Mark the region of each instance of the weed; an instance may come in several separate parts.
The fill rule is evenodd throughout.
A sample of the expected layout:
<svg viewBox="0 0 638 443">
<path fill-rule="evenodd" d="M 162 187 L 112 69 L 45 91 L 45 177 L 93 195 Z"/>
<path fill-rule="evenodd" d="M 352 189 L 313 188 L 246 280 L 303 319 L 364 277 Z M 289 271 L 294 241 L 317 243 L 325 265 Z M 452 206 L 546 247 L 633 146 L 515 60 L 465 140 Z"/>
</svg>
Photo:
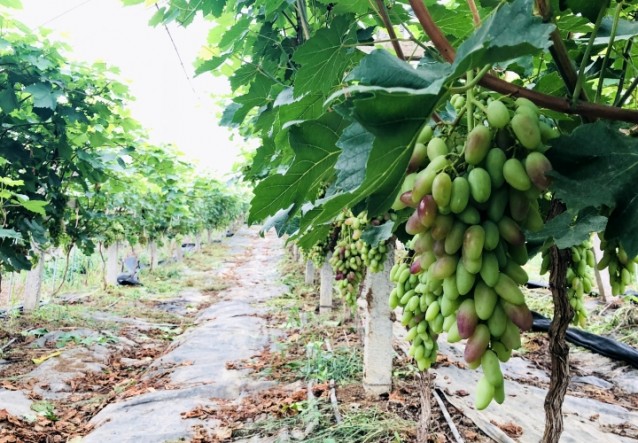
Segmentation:
<svg viewBox="0 0 638 443">
<path fill-rule="evenodd" d="M 51 403 L 47 401 L 39 401 L 35 402 L 31 405 L 31 409 L 39 415 L 44 417 L 51 421 L 56 421 L 60 420 L 55 411 L 55 406 Z"/>
</svg>

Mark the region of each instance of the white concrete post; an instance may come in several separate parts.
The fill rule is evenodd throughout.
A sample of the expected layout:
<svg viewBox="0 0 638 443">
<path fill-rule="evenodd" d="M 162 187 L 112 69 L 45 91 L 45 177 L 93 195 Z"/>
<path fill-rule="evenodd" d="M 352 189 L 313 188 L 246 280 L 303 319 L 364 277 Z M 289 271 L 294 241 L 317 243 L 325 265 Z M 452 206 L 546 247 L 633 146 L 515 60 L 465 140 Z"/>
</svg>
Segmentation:
<svg viewBox="0 0 638 443">
<path fill-rule="evenodd" d="M 305 284 L 307 285 L 311 285 L 314 283 L 315 279 L 315 268 L 314 264 L 312 260 L 307 260 L 305 270 Z"/>
<path fill-rule="evenodd" d="M 364 295 L 366 307 L 364 320 L 364 372 L 363 383 L 366 394 L 370 396 L 377 396 L 391 392 L 392 376 L 392 365 L 393 353 L 392 340 L 393 336 L 391 314 L 388 298 L 393 286 L 389 276 L 392 267 L 394 263 L 394 249 L 389 242 L 387 259 L 384 264 L 384 270 L 378 273 L 368 273 L 364 285 Z"/>
<path fill-rule="evenodd" d="M 333 253 L 329 253 L 326 257 L 324 263 L 321 268 L 320 275 L 320 314 L 329 313 L 332 311 L 332 300 L 334 284 L 334 273 L 329 261 Z"/>
<path fill-rule="evenodd" d="M 119 243 L 117 242 L 107 247 L 106 252 L 107 256 L 106 260 L 105 273 L 104 277 L 106 286 L 112 286 L 117 285 L 117 277 L 120 272 L 120 266 L 118 258 L 119 254 Z"/>
<path fill-rule="evenodd" d="M 202 239 L 202 233 L 200 232 L 201 233 L 197 233 L 194 238 L 195 248 L 196 250 L 200 250 L 201 249 Z"/>
<path fill-rule="evenodd" d="M 43 252 L 38 253 L 38 262 L 32 270 L 28 271 L 24 291 L 24 311 L 27 312 L 32 311 L 38 308 L 40 300 L 42 283 L 44 272 L 44 268 L 45 256 Z"/>
<path fill-rule="evenodd" d="M 177 261 L 181 261 L 183 258 L 183 252 L 181 246 L 181 239 L 175 238 L 171 240 L 172 249 L 174 256 Z"/>
<path fill-rule="evenodd" d="M 154 241 L 150 241 L 148 244 L 149 257 L 150 261 L 150 269 L 151 271 L 157 268 L 159 259 L 158 256 L 157 243 Z"/>
<path fill-rule="evenodd" d="M 607 268 L 599 271 L 597 265 L 594 269 L 595 276 L 599 293 L 602 301 L 606 303 L 607 297 L 612 297 L 612 292 L 609 272 Z M 603 254 L 600 247 L 600 240 L 595 233 L 593 236 L 593 250 L 595 257 L 596 265 L 600 262 L 602 258 Z"/>
</svg>

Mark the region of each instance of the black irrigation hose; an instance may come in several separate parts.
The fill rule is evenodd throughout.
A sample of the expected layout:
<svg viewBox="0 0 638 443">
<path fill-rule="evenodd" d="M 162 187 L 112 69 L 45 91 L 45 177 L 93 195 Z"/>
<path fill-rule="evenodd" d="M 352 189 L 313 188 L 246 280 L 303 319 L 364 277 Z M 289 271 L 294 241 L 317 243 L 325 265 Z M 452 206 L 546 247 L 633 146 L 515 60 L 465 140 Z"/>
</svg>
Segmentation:
<svg viewBox="0 0 638 443">
<path fill-rule="evenodd" d="M 585 348 L 593 352 L 610 358 L 614 360 L 625 362 L 638 369 L 638 350 L 630 346 L 609 338 L 590 333 L 577 328 L 570 327 L 567 331 L 567 341 L 578 346 Z M 537 332 L 548 332 L 551 320 L 533 311 L 533 322 L 532 331 Z"/>
</svg>

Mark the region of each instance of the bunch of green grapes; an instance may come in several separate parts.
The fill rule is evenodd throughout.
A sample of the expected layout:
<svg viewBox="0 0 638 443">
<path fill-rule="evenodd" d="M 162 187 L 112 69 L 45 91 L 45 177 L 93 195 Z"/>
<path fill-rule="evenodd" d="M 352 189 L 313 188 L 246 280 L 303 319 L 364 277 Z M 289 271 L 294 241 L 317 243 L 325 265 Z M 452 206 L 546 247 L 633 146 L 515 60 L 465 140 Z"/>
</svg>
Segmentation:
<svg viewBox="0 0 638 443">
<path fill-rule="evenodd" d="M 309 251 L 304 251 L 305 258 L 308 260 L 311 260 L 316 268 L 321 268 L 324 264 L 327 253 L 326 247 L 328 242 L 321 242 L 312 246 Z"/>
<path fill-rule="evenodd" d="M 360 224 L 357 218 L 352 216 L 343 220 L 341 228 L 337 242 L 330 260 L 330 264 L 335 274 L 336 288 L 339 294 L 345 301 L 351 307 L 355 306 L 360 284 L 363 279 L 365 268 L 362 256 L 362 251 L 365 243 L 360 238 L 361 235 Z"/>
<path fill-rule="evenodd" d="M 428 306 L 433 306 L 437 297 L 428 289 L 427 284 L 422 281 L 424 274 L 418 276 L 410 272 L 410 267 L 405 263 L 396 263 L 391 270 L 390 277 L 395 286 L 390 294 L 389 302 L 392 310 L 399 306 L 403 309 L 402 324 L 408 328 L 407 339 L 412 343 L 408 354 L 413 357 L 417 363 L 419 370 L 423 371 L 429 368 L 435 362 L 438 349 L 437 341 L 438 335 L 443 329 L 443 323 L 438 318 L 440 314 Z"/>
<path fill-rule="evenodd" d="M 589 240 L 571 248 L 571 261 L 566 276 L 568 301 L 575 313 L 571 323 L 584 327 L 587 319 L 587 312 L 584 305 L 584 295 L 590 293 L 593 287 L 592 272 L 595 265 L 595 258 L 592 249 L 593 243 Z M 551 265 L 551 256 L 548 248 L 542 252 L 542 260 L 540 274 L 545 274 L 549 269 Z"/>
<path fill-rule="evenodd" d="M 362 255 L 366 268 L 371 272 L 375 273 L 383 271 L 388 251 L 387 243 L 386 241 L 382 241 L 374 246 L 364 242 L 362 250 Z M 381 223 L 380 219 L 376 218 L 371 220 L 369 224 L 373 226 L 377 226 Z M 365 218 L 365 223 L 368 224 L 367 218 Z"/>
<path fill-rule="evenodd" d="M 634 282 L 635 272 L 635 264 L 638 258 L 630 258 L 624 249 L 616 242 L 606 241 L 602 233 L 598 233 L 601 243 L 601 249 L 603 252 L 603 256 L 601 260 L 598 264 L 598 270 L 608 268 L 611 286 L 613 295 L 620 295 L 624 294 L 626 287 Z"/>
<path fill-rule="evenodd" d="M 544 174 L 552 168 L 544 153 L 546 140 L 556 135 L 549 125 L 541 122 L 537 107 L 528 100 L 518 98 L 509 108 L 503 101 L 494 100 L 486 106 L 477 102 L 477 108 L 483 112 L 485 122 L 470 130 L 460 151 L 449 149 L 460 145 L 446 141 L 450 136 L 435 137 L 431 128 L 426 126 L 418 135 L 410 163 L 411 169 L 420 171 L 406 176 L 401 191 L 393 205 L 393 209 L 416 208 L 405 224 L 406 233 L 413 236 L 412 247 L 415 253 L 409 272 L 418 275 L 424 292 L 411 300 L 399 299 L 399 303 L 412 319 L 425 320 L 432 337 L 439 328 L 447 332 L 450 343 L 466 338 L 464 357 L 471 368 L 483 367 L 483 376 L 479 382 L 475 404 L 478 409 L 486 408 L 493 399 L 500 403 L 504 400 L 503 377 L 499 362 L 509 360 L 512 350 L 521 347 L 520 331 L 531 328 L 532 316 L 519 285 L 526 284 L 528 277 L 522 266 L 529 260 L 522 228 L 537 232 L 543 226 L 538 201 L 549 185 L 549 178 Z"/>
</svg>

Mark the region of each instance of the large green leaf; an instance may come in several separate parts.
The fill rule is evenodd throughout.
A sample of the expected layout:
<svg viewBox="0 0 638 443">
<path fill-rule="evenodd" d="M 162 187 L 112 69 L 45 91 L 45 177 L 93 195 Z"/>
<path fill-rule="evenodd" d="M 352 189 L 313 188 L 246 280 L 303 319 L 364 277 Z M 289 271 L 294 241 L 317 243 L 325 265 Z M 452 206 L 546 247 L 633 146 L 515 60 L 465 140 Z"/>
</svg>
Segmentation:
<svg viewBox="0 0 638 443">
<path fill-rule="evenodd" d="M 460 75 L 470 69 L 505 61 L 526 55 L 535 54 L 550 47 L 549 35 L 555 28 L 554 24 L 543 23 L 541 18 L 533 15 L 532 9 L 534 1 L 530 0 L 515 0 L 511 3 L 506 3 L 487 19 L 483 23 L 477 31 L 459 46 L 453 68 L 455 75 Z"/>
<path fill-rule="evenodd" d="M 53 91 L 50 85 L 43 83 L 38 83 L 27 86 L 23 89 L 32 95 L 34 102 L 34 107 L 41 108 L 47 108 L 55 111 L 57 104 L 57 98 L 60 94 Z"/>
<path fill-rule="evenodd" d="M 559 0 L 560 9 L 571 9 L 574 14 L 579 14 L 588 18 L 591 22 L 595 22 L 598 15 L 601 9 L 606 9 L 611 1 L 609 0 Z"/>
<path fill-rule="evenodd" d="M 366 159 L 357 159 L 357 163 L 350 163 L 348 171 L 357 179 L 348 182 L 349 191 L 335 193 L 320 200 L 302 216 L 301 225 L 302 232 L 314 224 L 322 224 L 331 220 L 345 207 L 352 207 L 364 201 L 371 216 L 379 215 L 390 207 L 400 187 L 411 155 L 413 139 L 433 111 L 443 94 L 441 86 L 447 79 L 438 77 L 435 81 L 424 72 L 417 70 L 383 50 L 378 50 L 365 57 L 347 79 L 359 83 L 331 96 L 329 102 L 343 102 L 337 108 L 346 118 L 358 122 L 342 135 L 339 144 L 347 147 L 349 151 L 370 152 Z M 371 137 L 375 138 L 370 149 Z M 401 85 L 401 87 L 391 87 L 387 85 Z"/>
<path fill-rule="evenodd" d="M 638 256 L 638 234 L 635 230 L 634 222 L 638 217 L 638 192 L 636 188 L 638 181 L 638 140 L 623 134 L 615 127 L 602 122 L 579 126 L 572 134 L 552 140 L 553 150 L 547 151 L 554 167 L 552 188 L 556 196 L 566 203 L 569 210 L 574 213 L 589 208 L 601 209 L 610 213 L 605 235 L 608 240 L 619 240 L 630 256 Z"/>
<path fill-rule="evenodd" d="M 558 248 L 563 249 L 578 245 L 589 239 L 592 232 L 600 232 L 605 229 L 607 222 L 607 218 L 603 216 L 599 215 L 597 211 L 589 209 L 580 214 L 576 215 L 570 211 L 560 214 L 545 224 L 544 228 L 540 232 L 526 234 L 527 240 L 533 243 L 542 243 L 549 239 L 553 239 Z"/>
<path fill-rule="evenodd" d="M 284 174 L 274 174 L 264 180 L 255 188 L 249 216 L 249 223 L 260 221 L 274 214 L 281 209 L 285 209 L 294 204 L 297 208 L 308 199 L 317 194 L 324 180 L 334 173 L 334 165 L 337 160 L 339 150 L 336 145 L 345 124 L 343 118 L 335 112 L 329 112 L 317 120 L 305 122 L 290 129 L 290 144 L 295 154 L 294 161 Z"/>
<path fill-rule="evenodd" d="M 301 66 L 297 72 L 294 84 L 294 96 L 301 96 L 308 93 L 320 93 L 327 95 L 340 83 L 346 70 L 357 63 L 363 55 L 356 47 L 357 39 L 356 31 L 352 26 L 350 20 L 344 16 L 339 16 L 333 20 L 330 27 L 318 31 L 294 53 L 293 61 Z"/>
<path fill-rule="evenodd" d="M 366 166 L 368 157 L 373 146 L 374 136 L 358 123 L 355 122 L 346 129 L 339 140 L 337 144 L 341 150 L 338 161 L 335 166 L 337 173 L 336 181 L 334 186 L 337 192 L 346 192 L 354 190 L 362 183 L 365 177 Z"/>
</svg>

